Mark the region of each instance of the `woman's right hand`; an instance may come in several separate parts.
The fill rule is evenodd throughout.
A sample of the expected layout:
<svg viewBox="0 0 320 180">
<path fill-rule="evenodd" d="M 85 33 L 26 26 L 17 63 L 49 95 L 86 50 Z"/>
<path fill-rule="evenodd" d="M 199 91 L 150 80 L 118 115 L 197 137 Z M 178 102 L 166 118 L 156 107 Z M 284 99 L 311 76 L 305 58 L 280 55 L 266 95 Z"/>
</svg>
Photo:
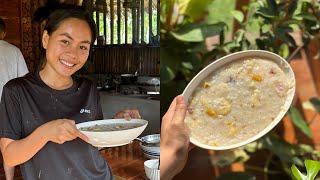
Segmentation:
<svg viewBox="0 0 320 180">
<path fill-rule="evenodd" d="M 66 119 L 58 119 L 46 123 L 43 125 L 42 126 L 42 130 L 43 128 L 44 135 L 48 141 L 51 141 L 55 143 L 62 144 L 66 142 L 66 141 L 70 141 L 75 139 L 78 137 L 85 141 L 86 142 L 88 142 L 88 137 L 87 137 L 76 128 L 74 120 Z"/>
</svg>

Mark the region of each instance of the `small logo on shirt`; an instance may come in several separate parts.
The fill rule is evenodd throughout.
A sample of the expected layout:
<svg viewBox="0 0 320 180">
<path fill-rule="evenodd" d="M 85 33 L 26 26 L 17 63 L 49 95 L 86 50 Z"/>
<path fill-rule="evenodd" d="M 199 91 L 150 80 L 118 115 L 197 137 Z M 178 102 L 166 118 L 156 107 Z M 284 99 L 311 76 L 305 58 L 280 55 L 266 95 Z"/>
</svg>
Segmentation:
<svg viewBox="0 0 320 180">
<path fill-rule="evenodd" d="M 85 113 L 90 114 L 91 113 L 90 110 L 82 108 L 80 111 L 81 114 Z"/>
</svg>

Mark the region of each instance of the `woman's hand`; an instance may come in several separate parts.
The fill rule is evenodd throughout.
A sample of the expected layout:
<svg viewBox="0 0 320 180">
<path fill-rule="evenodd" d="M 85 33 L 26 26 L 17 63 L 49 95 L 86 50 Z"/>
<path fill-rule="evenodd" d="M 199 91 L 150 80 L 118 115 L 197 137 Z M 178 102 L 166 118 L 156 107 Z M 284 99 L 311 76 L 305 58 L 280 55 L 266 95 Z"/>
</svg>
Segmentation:
<svg viewBox="0 0 320 180">
<path fill-rule="evenodd" d="M 88 142 L 88 138 L 76 128 L 75 123 L 75 121 L 67 119 L 57 119 L 59 120 L 54 120 L 42 125 L 42 129 L 45 134 L 43 135 L 48 139 L 46 140 L 51 141 L 55 143 L 62 144 L 66 142 L 66 141 L 70 141 L 75 139 L 78 137 L 87 142 Z"/>
<path fill-rule="evenodd" d="M 113 118 L 116 119 L 121 119 L 123 118 L 128 120 L 133 119 L 141 119 L 141 117 L 138 109 L 127 109 L 116 113 Z"/>
<path fill-rule="evenodd" d="M 167 180 L 171 179 L 183 169 L 187 161 L 189 149 L 190 149 L 189 142 L 189 131 L 184 121 L 187 110 L 187 107 L 184 101 L 183 96 L 179 95 L 174 99 L 165 115 L 162 117 L 161 136 L 160 149 L 161 153 L 160 160 L 160 173 L 161 179 Z"/>
</svg>

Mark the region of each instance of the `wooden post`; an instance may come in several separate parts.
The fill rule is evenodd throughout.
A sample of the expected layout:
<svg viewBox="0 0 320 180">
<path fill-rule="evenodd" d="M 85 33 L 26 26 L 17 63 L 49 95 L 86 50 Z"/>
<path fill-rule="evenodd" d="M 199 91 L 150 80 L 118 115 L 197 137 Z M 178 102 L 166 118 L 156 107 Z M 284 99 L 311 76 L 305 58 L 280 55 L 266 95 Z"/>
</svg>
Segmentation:
<svg viewBox="0 0 320 180">
<path fill-rule="evenodd" d="M 128 42 L 128 32 L 127 27 L 128 29 L 127 24 L 127 19 L 128 21 L 127 17 L 128 19 L 127 15 L 128 16 L 127 12 L 128 10 L 128 6 L 127 8 L 128 4 L 128 0 L 125 0 L 126 5 L 124 9 L 125 23 L 124 21 L 125 25 L 124 23 L 125 33 L 125 44 L 129 43 Z"/>
<path fill-rule="evenodd" d="M 149 10 L 148 8 L 149 12 L 149 44 L 151 44 L 153 34 L 152 33 L 152 0 L 149 0 L 149 5 L 148 6 Z"/>
<path fill-rule="evenodd" d="M 132 0 L 131 2 L 132 8 L 131 6 L 132 10 L 132 44 L 136 44 L 136 10 L 135 12 L 136 8 L 135 0 Z"/>
<path fill-rule="evenodd" d="M 107 5 L 105 1 L 104 0 L 103 9 L 103 28 L 104 32 L 105 44 L 107 44 L 107 25 L 106 22 L 107 24 L 106 20 L 107 22 L 106 18 L 107 10 Z"/>
<path fill-rule="evenodd" d="M 141 10 L 140 8 L 141 12 L 141 42 L 143 45 L 144 41 L 144 0 L 141 0 Z"/>
<path fill-rule="evenodd" d="M 141 10 L 140 12 L 141 5 L 140 0 L 136 0 L 137 10 L 137 33 L 136 31 L 137 43 L 141 42 L 140 41 L 140 32 L 141 24 L 140 26 L 141 12 L 140 14 Z"/>
</svg>

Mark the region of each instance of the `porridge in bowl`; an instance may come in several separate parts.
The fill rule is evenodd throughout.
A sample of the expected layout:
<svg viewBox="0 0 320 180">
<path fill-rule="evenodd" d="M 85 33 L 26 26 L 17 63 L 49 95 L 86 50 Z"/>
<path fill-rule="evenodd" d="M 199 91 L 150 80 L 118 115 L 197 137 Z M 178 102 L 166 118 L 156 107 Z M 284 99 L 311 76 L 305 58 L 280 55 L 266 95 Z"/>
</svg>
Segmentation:
<svg viewBox="0 0 320 180">
<path fill-rule="evenodd" d="M 189 109 L 185 121 L 190 131 L 192 138 L 201 143 L 210 146 L 228 146 L 243 142 L 256 135 L 272 123 L 279 114 L 288 100 L 288 94 L 291 93 L 295 85 L 294 78 L 288 75 L 276 62 L 262 58 L 244 58 L 232 61 L 216 70 L 204 78 L 190 96 L 188 101 Z"/>
</svg>

